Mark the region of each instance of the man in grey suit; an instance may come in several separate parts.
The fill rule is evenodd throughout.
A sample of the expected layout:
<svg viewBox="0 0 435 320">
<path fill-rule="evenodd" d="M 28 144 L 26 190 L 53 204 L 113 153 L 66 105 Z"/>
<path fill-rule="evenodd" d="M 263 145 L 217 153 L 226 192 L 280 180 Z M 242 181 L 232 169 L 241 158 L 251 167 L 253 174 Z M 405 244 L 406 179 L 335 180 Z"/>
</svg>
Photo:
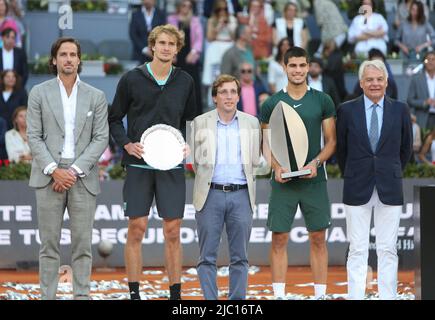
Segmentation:
<svg viewBox="0 0 435 320">
<path fill-rule="evenodd" d="M 107 117 L 107 103 L 103 92 L 81 81 L 79 77 L 81 52 L 79 43 L 74 38 L 60 38 L 51 47 L 50 68 L 57 77 L 33 87 L 29 95 L 27 118 L 27 132 L 33 159 L 31 175 L 29 185 L 36 189 L 38 225 L 41 244 L 39 256 L 39 274 L 42 299 L 55 299 L 56 295 L 60 262 L 60 240 L 62 224 L 65 209 L 69 210 L 72 250 L 73 287 L 74 299 L 89 299 L 90 279 L 92 264 L 91 245 L 93 224 L 96 205 L 96 196 L 100 191 L 97 161 L 108 145 L 109 131 Z"/>
<path fill-rule="evenodd" d="M 235 77 L 228 75 L 220 75 L 212 86 L 212 96 L 217 109 L 196 117 L 192 123 L 192 142 L 193 166 L 196 174 L 193 195 L 193 201 L 196 211 L 197 230 L 199 239 L 200 255 L 197 268 L 201 286 L 205 299 L 210 300 L 218 300 L 218 289 L 216 283 L 216 276 L 217 272 L 216 263 L 219 245 L 225 223 L 228 237 L 230 258 L 229 275 L 229 299 L 245 299 L 247 287 L 248 273 L 248 256 L 247 251 L 252 225 L 252 215 L 255 203 L 255 180 L 254 171 L 260 162 L 260 126 L 257 118 L 237 110 L 237 104 L 240 98 L 241 86 L 239 81 Z"/>
<path fill-rule="evenodd" d="M 435 125 L 435 50 L 427 53 L 424 59 L 424 70 L 413 76 L 409 88 L 407 101 L 409 105 L 413 110 L 417 118 L 417 123 L 423 128 L 430 128 Z"/>
</svg>

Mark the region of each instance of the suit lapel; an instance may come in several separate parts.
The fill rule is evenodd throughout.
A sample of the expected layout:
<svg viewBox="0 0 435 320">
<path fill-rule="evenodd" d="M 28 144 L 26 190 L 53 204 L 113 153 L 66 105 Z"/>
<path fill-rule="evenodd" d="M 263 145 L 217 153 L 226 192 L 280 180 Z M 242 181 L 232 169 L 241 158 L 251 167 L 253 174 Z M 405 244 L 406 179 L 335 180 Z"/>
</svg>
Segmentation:
<svg viewBox="0 0 435 320">
<path fill-rule="evenodd" d="M 422 87 L 424 91 L 424 97 L 429 97 L 429 91 L 428 84 L 426 78 L 426 74 L 424 70 L 423 70 L 421 74 L 421 76 L 420 83 L 424 83 L 426 84 L 422 86 Z"/>
<path fill-rule="evenodd" d="M 379 139 L 376 150 L 378 151 L 384 142 L 385 142 L 394 120 L 393 107 L 391 100 L 387 97 L 386 98 L 385 96 L 384 101 L 383 119 L 381 133 Z"/>
<path fill-rule="evenodd" d="M 87 118 L 90 105 L 89 102 L 89 93 L 88 91 L 83 85 L 79 84 L 77 90 L 76 114 L 75 117 L 75 130 L 74 128 L 75 143 L 77 143 L 79 137 L 82 131 Z"/>
<path fill-rule="evenodd" d="M 56 120 L 63 133 L 64 133 L 65 126 L 64 121 L 64 116 L 62 100 L 61 96 L 60 91 L 59 85 L 57 81 L 57 78 L 56 78 L 52 80 L 50 84 L 50 88 L 49 105 Z"/>
<path fill-rule="evenodd" d="M 217 112 L 215 109 L 214 111 L 210 113 L 209 117 L 207 119 L 207 127 L 212 131 L 212 135 L 211 139 L 207 139 L 210 141 L 210 150 L 211 154 L 210 157 L 211 163 L 215 164 L 216 163 L 216 159 L 217 139 Z"/>
<path fill-rule="evenodd" d="M 239 129 L 240 143 L 242 164 L 246 164 L 250 162 L 246 160 L 248 160 L 249 152 L 249 137 L 247 136 L 250 132 L 250 130 L 248 130 L 248 126 L 246 120 L 246 118 L 239 112 L 237 112 Z"/>
<path fill-rule="evenodd" d="M 363 94 L 361 97 L 356 100 L 356 109 L 354 113 L 355 120 L 354 123 L 363 140 L 364 143 L 369 151 L 372 152 L 367 129 L 367 122 Z"/>
</svg>

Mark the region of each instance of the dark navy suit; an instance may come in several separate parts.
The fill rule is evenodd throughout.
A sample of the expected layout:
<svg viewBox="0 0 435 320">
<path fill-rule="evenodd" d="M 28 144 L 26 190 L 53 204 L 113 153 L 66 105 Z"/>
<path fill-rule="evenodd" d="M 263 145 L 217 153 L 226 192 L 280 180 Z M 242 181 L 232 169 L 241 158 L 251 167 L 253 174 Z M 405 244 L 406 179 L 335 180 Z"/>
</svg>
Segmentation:
<svg viewBox="0 0 435 320">
<path fill-rule="evenodd" d="M 132 14 L 129 30 L 129 34 L 132 41 L 133 46 L 132 59 L 138 61 L 142 64 L 146 61 L 150 61 L 151 59 L 142 54 L 142 49 L 148 45 L 148 36 L 151 31 L 152 30 L 148 30 L 144 15 L 141 7 Z M 151 27 L 154 28 L 160 25 L 164 25 L 166 22 L 166 17 L 164 13 L 157 8 L 155 8 L 154 16 L 151 23 Z"/>
<path fill-rule="evenodd" d="M 380 200 L 387 205 L 403 205 L 402 172 L 412 153 L 412 127 L 409 110 L 407 104 L 385 97 L 382 129 L 376 151 L 372 152 L 367 130 L 365 109 L 363 95 L 353 100 L 341 104 L 337 113 L 337 159 L 344 178 L 343 197 L 343 202 L 348 205 L 357 206 L 365 204 L 369 201 L 373 193 L 374 187 L 376 187 Z"/>
</svg>

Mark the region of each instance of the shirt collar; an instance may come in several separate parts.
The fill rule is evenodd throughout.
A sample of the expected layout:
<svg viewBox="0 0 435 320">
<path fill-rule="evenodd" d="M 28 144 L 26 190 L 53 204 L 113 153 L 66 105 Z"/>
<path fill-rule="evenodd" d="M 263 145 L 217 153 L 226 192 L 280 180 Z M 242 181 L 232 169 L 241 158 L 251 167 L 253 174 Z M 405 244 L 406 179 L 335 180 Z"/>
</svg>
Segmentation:
<svg viewBox="0 0 435 320">
<path fill-rule="evenodd" d="M 75 83 L 74 83 L 73 87 L 77 85 L 78 86 L 81 80 L 80 79 L 79 75 L 77 74 Z M 63 87 L 63 83 L 60 78 L 58 74 L 57 76 L 57 81 L 59 85 L 60 83 Z"/>
<path fill-rule="evenodd" d="M 238 119 L 238 112 L 240 111 L 236 110 L 236 112 L 232 119 L 229 123 L 225 123 L 220 119 L 218 111 L 217 114 L 217 122 L 222 124 L 223 125 L 229 125 L 233 124 L 236 119 Z"/>
<path fill-rule="evenodd" d="M 426 79 L 430 81 L 435 79 L 435 76 L 431 78 L 428 72 L 426 71 L 425 70 L 426 78 Z"/>
<path fill-rule="evenodd" d="M 151 12 L 150 10 L 150 14 L 148 14 L 148 12 L 145 7 L 146 6 L 142 6 L 142 12 L 147 15 L 149 16 L 153 16 L 155 11 L 155 7 L 152 7 Z"/>
<path fill-rule="evenodd" d="M 372 105 L 375 104 L 374 102 L 369 99 L 365 94 L 364 97 L 364 102 L 365 110 L 369 110 Z M 384 102 L 385 96 L 376 104 L 381 108 L 383 108 L 384 104 Z"/>
<path fill-rule="evenodd" d="M 283 90 L 284 93 L 287 93 L 287 87 L 284 87 Z M 310 91 L 311 88 L 308 84 L 307 87 L 307 91 Z"/>
</svg>

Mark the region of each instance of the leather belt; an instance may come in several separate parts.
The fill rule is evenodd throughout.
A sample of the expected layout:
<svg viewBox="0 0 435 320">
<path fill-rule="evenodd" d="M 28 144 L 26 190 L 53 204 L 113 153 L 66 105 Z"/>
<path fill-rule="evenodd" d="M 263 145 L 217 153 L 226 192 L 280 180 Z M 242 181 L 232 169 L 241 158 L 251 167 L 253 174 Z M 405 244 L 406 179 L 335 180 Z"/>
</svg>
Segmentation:
<svg viewBox="0 0 435 320">
<path fill-rule="evenodd" d="M 239 190 L 248 188 L 247 184 L 241 185 L 237 184 L 233 184 L 223 185 L 219 184 L 211 183 L 210 187 L 213 189 L 220 190 L 226 192 L 230 192 L 237 191 Z"/>
</svg>

